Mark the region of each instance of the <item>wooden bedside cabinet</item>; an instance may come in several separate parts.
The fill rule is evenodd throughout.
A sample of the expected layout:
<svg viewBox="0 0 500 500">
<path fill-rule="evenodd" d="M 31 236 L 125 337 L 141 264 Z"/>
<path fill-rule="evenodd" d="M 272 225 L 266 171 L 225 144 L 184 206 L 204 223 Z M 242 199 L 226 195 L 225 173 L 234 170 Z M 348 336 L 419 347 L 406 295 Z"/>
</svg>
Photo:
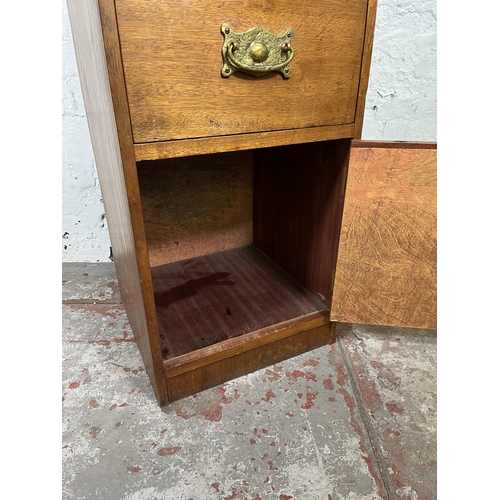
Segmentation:
<svg viewBox="0 0 500 500">
<path fill-rule="evenodd" d="M 376 9 L 376 0 L 273 1 L 143 0 L 67 0 L 81 81 L 120 288 L 127 314 L 158 401 L 162 405 L 335 340 L 335 321 L 342 318 L 332 310 L 333 289 L 352 138 L 360 138 L 368 79 Z"/>
</svg>

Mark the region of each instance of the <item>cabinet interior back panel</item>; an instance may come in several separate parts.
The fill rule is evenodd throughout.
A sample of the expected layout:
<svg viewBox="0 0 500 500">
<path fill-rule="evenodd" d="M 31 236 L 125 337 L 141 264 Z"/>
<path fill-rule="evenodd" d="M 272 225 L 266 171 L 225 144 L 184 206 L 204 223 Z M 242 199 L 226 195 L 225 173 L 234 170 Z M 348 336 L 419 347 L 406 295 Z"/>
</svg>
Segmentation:
<svg viewBox="0 0 500 500">
<path fill-rule="evenodd" d="M 253 238 L 252 215 L 252 189 L 253 181 L 252 152 L 245 152 L 218 154 L 166 160 L 142 162 L 138 164 L 138 173 L 150 265 L 156 266 L 251 244 Z"/>
</svg>

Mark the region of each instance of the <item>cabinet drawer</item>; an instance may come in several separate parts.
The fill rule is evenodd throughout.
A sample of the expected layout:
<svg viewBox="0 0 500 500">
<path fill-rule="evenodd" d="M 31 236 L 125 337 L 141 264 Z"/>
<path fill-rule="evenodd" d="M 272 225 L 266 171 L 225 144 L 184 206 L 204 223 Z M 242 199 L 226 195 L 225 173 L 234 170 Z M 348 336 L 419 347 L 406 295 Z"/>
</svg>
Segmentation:
<svg viewBox="0 0 500 500">
<path fill-rule="evenodd" d="M 279 1 L 235 0 L 220 1 L 202 0 L 116 0 L 117 19 L 134 144 L 183 139 L 350 124 L 354 122 L 360 78 L 368 0 Z M 243 32 L 258 25 L 279 36 L 289 29 L 293 30 L 291 43 L 295 54 L 290 65 L 292 75 L 288 80 L 277 72 L 258 78 L 238 72 L 225 79 L 221 74 L 223 63 L 221 48 L 225 39 L 220 28 L 226 22 L 234 32 Z"/>
</svg>

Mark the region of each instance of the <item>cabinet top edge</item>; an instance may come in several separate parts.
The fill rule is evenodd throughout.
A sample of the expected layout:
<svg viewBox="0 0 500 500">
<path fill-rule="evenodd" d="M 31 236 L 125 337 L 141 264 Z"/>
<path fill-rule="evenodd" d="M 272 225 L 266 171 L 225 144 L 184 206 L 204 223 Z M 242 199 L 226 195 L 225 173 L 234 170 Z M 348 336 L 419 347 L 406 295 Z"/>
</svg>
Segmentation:
<svg viewBox="0 0 500 500">
<path fill-rule="evenodd" d="M 361 140 L 357 139 L 352 141 L 352 148 L 388 148 L 411 149 L 437 149 L 437 142 L 429 141 L 395 141 L 373 140 Z"/>
</svg>

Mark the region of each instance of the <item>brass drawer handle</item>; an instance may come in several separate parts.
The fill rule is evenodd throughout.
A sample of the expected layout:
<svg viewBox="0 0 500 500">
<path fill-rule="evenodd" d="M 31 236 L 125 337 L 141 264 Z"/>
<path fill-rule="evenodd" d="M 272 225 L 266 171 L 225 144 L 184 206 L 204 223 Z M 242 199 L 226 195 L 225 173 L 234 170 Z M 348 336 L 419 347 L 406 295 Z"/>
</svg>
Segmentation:
<svg viewBox="0 0 500 500">
<path fill-rule="evenodd" d="M 228 77 L 237 71 L 241 71 L 255 77 L 260 77 L 273 72 L 280 72 L 284 78 L 288 79 L 291 75 L 290 63 L 295 55 L 290 43 L 293 32 L 290 28 L 281 35 L 276 35 L 262 27 L 254 27 L 243 33 L 235 33 L 228 24 L 222 24 L 221 31 L 225 38 L 222 49 L 222 54 L 224 62 L 221 73 L 223 77 Z"/>
</svg>

